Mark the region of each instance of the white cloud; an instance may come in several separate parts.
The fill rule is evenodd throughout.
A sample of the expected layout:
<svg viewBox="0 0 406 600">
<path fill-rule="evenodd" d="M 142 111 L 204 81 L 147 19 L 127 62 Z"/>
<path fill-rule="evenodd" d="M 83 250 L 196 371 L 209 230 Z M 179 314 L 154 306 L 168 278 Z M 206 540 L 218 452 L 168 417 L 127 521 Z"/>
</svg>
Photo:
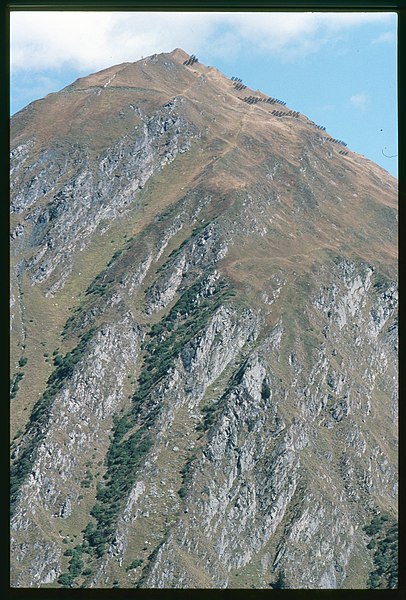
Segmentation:
<svg viewBox="0 0 406 600">
<path fill-rule="evenodd" d="M 353 106 L 364 111 L 369 101 L 369 97 L 368 96 L 365 92 L 361 92 L 352 96 L 351 95 L 350 101 Z"/>
<path fill-rule="evenodd" d="M 213 29 L 213 22 L 217 18 L 215 13 L 206 18 L 198 13 L 94 12 L 39 12 L 13 12 L 11 19 L 11 61 L 13 69 L 22 70 L 57 68 L 67 65 L 80 70 L 100 69 L 122 62 L 139 60 L 141 56 L 172 50 L 176 47 L 183 47 L 187 51 L 192 51 L 201 45 Z"/>
<path fill-rule="evenodd" d="M 374 44 L 387 43 L 393 43 L 395 40 L 395 35 L 392 31 L 388 31 L 381 34 L 371 42 Z"/>
<path fill-rule="evenodd" d="M 273 52 L 284 58 L 294 58 L 316 52 L 342 30 L 370 23 L 386 23 L 392 18 L 391 13 L 330 13 L 292 12 L 288 13 L 268 12 L 231 13 L 223 12 L 152 12 L 51 12 L 43 11 L 27 12 L 23 11 L 11 13 L 11 58 L 13 70 L 60 69 L 67 65 L 85 72 L 101 69 L 121 62 L 136 61 L 141 57 L 181 47 L 187 51 L 197 53 L 204 50 L 206 56 L 236 56 L 239 52 L 248 51 L 259 53 Z"/>
</svg>

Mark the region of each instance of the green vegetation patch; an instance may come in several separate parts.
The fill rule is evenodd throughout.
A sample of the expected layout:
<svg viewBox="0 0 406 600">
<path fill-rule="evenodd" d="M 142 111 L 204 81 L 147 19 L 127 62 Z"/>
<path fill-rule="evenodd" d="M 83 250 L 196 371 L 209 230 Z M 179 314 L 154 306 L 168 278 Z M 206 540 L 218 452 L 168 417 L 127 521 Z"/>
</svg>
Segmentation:
<svg viewBox="0 0 406 600">
<path fill-rule="evenodd" d="M 105 271 L 103 271 L 97 275 L 93 281 L 89 286 L 85 292 L 86 296 L 91 294 L 102 295 L 106 292 L 107 286 L 105 283 L 101 283 L 102 280 L 105 274 Z"/>
<path fill-rule="evenodd" d="M 63 554 L 66 556 L 70 556 L 72 557 L 69 564 L 69 573 L 62 573 L 58 579 L 58 583 L 64 587 L 71 587 L 76 577 L 82 574 L 84 567 L 84 563 L 82 559 L 82 553 L 83 551 L 81 545 L 76 545 L 73 549 L 69 549 Z M 88 574 L 91 574 L 91 570 L 87 569 Z"/>
<path fill-rule="evenodd" d="M 126 572 L 128 572 L 128 571 L 136 568 L 142 565 L 144 561 L 142 560 L 144 559 L 134 559 L 126 568 Z"/>
<path fill-rule="evenodd" d="M 269 384 L 265 378 L 262 383 L 261 395 L 262 399 L 266 401 L 267 400 L 270 398 L 271 394 L 271 392 Z"/>
<path fill-rule="evenodd" d="M 106 483 L 99 487 L 96 496 L 96 502 L 90 513 L 96 523 L 90 522 L 84 532 L 84 542 L 83 549 L 99 557 L 103 556 L 114 533 L 114 527 L 118 514 L 123 502 L 131 490 L 134 483 L 137 470 L 145 455 L 151 447 L 153 442 L 152 437 L 145 426 L 139 429 L 122 442 L 122 431 L 117 435 L 115 434 L 107 456 L 107 471 L 105 477 Z"/>
<path fill-rule="evenodd" d="M 364 531 L 370 538 L 367 548 L 373 551 L 373 560 L 375 569 L 369 573 L 368 581 L 368 589 L 396 589 L 398 585 L 398 524 L 394 519 L 385 514 L 379 514 L 374 516 L 370 524 L 364 527 Z"/>
<path fill-rule="evenodd" d="M 288 587 L 284 570 L 280 570 L 278 574 L 278 576 L 275 582 L 269 584 L 272 589 L 288 589 Z"/>
<path fill-rule="evenodd" d="M 382 292 L 390 286 L 390 282 L 388 278 L 383 274 L 378 272 L 375 272 L 373 278 L 373 286 L 378 293 Z"/>
<path fill-rule="evenodd" d="M 24 372 L 20 371 L 18 371 L 14 377 L 14 378 L 11 385 L 10 392 L 10 399 L 14 399 L 19 389 L 19 384 L 24 375 Z"/>
<path fill-rule="evenodd" d="M 187 493 L 187 488 L 191 480 L 192 476 L 192 464 L 197 458 L 195 454 L 192 454 L 187 461 L 180 471 L 182 478 L 182 485 L 178 491 L 178 495 L 182 498 L 186 497 Z"/>
</svg>

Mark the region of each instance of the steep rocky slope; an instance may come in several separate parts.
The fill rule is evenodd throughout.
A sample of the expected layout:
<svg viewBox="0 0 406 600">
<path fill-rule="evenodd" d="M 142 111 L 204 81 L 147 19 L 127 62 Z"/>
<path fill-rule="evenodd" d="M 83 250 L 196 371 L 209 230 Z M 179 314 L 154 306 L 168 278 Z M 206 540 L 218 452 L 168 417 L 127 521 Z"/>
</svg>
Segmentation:
<svg viewBox="0 0 406 600">
<path fill-rule="evenodd" d="M 396 587 L 397 491 L 397 182 L 382 169 L 338 143 L 309 119 L 258 91 L 243 89 L 213 67 L 186 63 L 190 57 L 180 49 L 90 75 L 30 105 L 11 119 L 11 275 L 12 585 L 17 587 L 264 588 L 339 588 Z"/>
</svg>

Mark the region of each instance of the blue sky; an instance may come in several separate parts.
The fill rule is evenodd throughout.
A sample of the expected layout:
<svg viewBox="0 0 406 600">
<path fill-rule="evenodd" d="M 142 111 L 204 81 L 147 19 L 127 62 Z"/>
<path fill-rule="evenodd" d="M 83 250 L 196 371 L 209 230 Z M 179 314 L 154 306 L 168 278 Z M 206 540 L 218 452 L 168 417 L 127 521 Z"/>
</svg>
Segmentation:
<svg viewBox="0 0 406 600">
<path fill-rule="evenodd" d="M 301 112 L 319 124 L 324 125 L 332 136 L 346 141 L 350 148 L 382 166 L 397 177 L 397 112 L 397 92 L 396 51 L 397 17 L 396 13 L 316 13 L 304 12 L 274 13 L 194 13 L 50 12 L 12 12 L 11 21 L 11 110 L 13 114 L 34 100 L 60 89 L 79 77 L 121 62 L 135 61 L 154 53 L 168 52 L 179 46 L 189 53 L 195 53 L 203 64 L 215 66 L 227 75 L 241 77 L 246 85 L 286 101 L 289 107 Z"/>
</svg>

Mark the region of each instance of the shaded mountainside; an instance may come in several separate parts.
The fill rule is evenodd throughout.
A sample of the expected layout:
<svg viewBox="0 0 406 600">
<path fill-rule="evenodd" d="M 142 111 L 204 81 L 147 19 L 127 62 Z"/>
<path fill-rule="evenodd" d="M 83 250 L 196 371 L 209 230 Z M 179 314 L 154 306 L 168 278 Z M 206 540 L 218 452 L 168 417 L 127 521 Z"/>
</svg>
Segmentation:
<svg viewBox="0 0 406 600">
<path fill-rule="evenodd" d="M 343 146 L 309 119 L 258 91 L 250 90 L 177 50 L 95 73 L 26 107 L 12 118 L 11 271 L 12 586 L 19 587 L 260 588 L 392 588 L 397 586 L 397 181 L 381 168 Z"/>
</svg>

